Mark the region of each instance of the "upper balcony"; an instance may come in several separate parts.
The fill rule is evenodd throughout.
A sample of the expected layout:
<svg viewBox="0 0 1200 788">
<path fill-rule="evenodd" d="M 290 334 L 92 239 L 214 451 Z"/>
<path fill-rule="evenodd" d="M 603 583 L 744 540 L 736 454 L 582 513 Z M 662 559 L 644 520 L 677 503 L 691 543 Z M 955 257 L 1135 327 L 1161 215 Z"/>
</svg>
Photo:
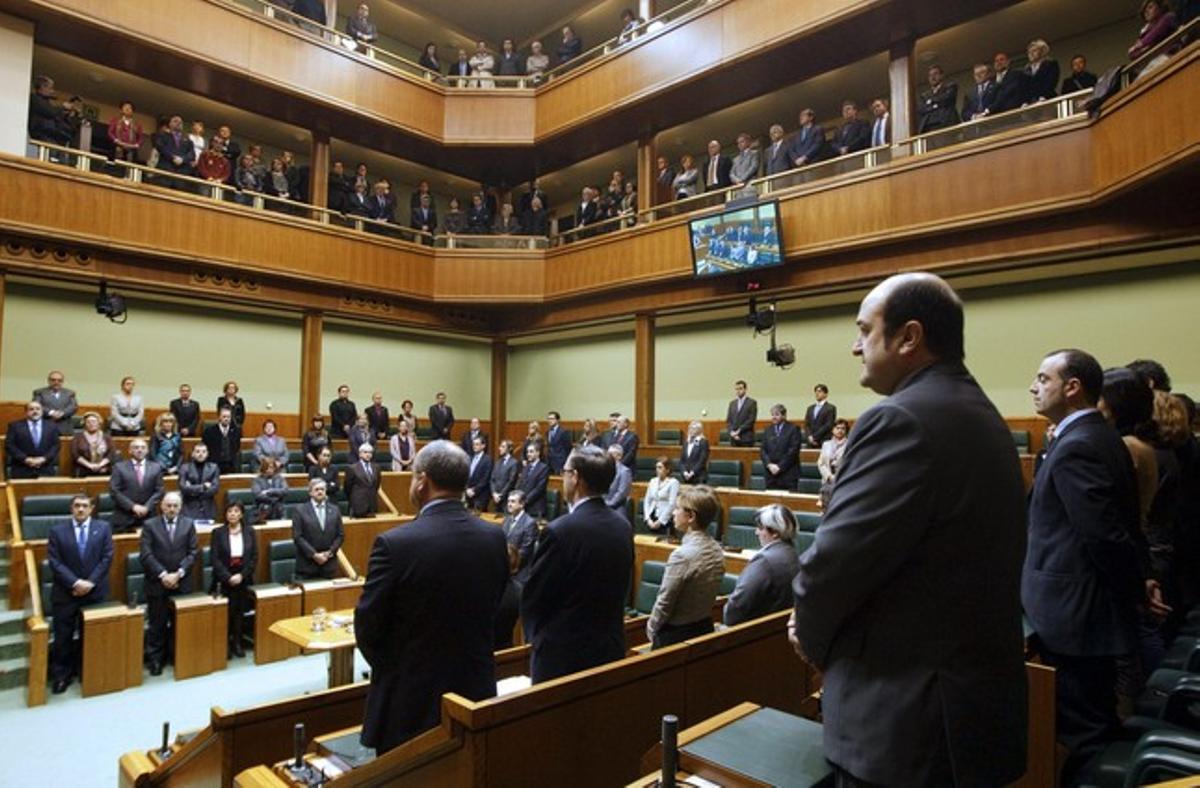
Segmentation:
<svg viewBox="0 0 1200 788">
<path fill-rule="evenodd" d="M 0 193 L 1 258 L 6 269 L 67 278 L 95 278 L 250 302 L 279 303 L 404 323 L 453 327 L 481 333 L 519 332 L 663 309 L 679 309 L 745 298 L 746 279 L 692 280 L 687 220 L 709 208 L 667 216 L 644 212 L 635 226 L 543 250 L 540 240 L 500 239 L 512 248 L 475 249 L 447 248 L 336 225 L 328 212 L 301 205 L 277 212 L 58 165 L 7 157 L 0 160 L 7 188 Z M 1110 99 L 1093 119 L 1070 97 L 995 117 L 984 124 L 967 124 L 759 181 L 757 187 L 779 201 L 787 265 L 753 276 L 763 293 L 808 292 L 854 287 L 892 271 L 916 268 L 979 273 L 1168 248 L 1195 248 L 1200 204 L 1178 196 L 1192 191 L 1200 170 L 1200 132 L 1191 120 L 1200 114 L 1200 41 L 1193 44 Z"/>
<path fill-rule="evenodd" d="M 593 56 L 531 89 L 493 90 L 447 87 L 400 59 L 349 51 L 335 34 L 315 35 L 281 18 L 258 0 L 188 0 L 148 5 L 100 0 L 0 0 L 0 10 L 35 20 L 37 43 L 133 73 L 153 75 L 167 85 L 450 172 L 514 183 L 646 135 L 887 49 L 896 41 L 912 39 L 1011 4 L 1013 0 L 984 0 L 947 4 L 922 3 L 917 0 L 715 0 L 683 3 L 659 26 L 607 52 L 602 45 Z"/>
</svg>

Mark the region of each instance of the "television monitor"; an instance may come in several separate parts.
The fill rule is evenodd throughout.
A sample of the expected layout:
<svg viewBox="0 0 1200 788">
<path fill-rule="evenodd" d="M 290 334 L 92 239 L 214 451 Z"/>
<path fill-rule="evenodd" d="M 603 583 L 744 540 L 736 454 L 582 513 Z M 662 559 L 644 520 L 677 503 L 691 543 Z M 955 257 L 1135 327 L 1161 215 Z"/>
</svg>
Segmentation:
<svg viewBox="0 0 1200 788">
<path fill-rule="evenodd" d="M 718 214 L 692 220 L 689 225 L 694 275 L 701 278 L 733 274 L 781 265 L 784 261 L 780 236 L 778 203 L 773 201 L 725 211 Z"/>
</svg>

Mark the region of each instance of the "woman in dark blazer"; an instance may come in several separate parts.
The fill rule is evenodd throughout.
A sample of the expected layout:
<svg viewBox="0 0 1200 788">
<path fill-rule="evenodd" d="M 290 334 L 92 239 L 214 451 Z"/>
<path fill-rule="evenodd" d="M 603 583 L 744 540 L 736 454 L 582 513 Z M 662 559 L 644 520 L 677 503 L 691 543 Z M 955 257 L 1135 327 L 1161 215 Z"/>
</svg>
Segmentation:
<svg viewBox="0 0 1200 788">
<path fill-rule="evenodd" d="M 210 591 L 217 591 L 228 600 L 228 648 L 230 657 L 245 657 L 242 639 L 245 612 L 250 606 L 250 588 L 253 584 L 257 555 L 257 542 L 254 527 L 245 521 L 245 514 L 242 505 L 236 502 L 226 505 L 224 524 L 214 529 L 211 536 L 212 584 Z"/>
<path fill-rule="evenodd" d="M 240 428 L 244 422 L 246 413 L 244 402 L 238 395 L 239 388 L 237 382 L 230 380 L 224 385 L 224 395 L 217 399 L 216 408 L 218 415 L 221 409 L 230 409 L 232 418 L 232 422 Z"/>
<path fill-rule="evenodd" d="M 309 480 L 319 478 L 325 481 L 328 500 L 335 501 L 340 491 L 339 478 L 339 469 L 332 465 L 332 452 L 329 447 L 323 447 L 318 456 L 319 463 L 307 469 Z"/>
</svg>

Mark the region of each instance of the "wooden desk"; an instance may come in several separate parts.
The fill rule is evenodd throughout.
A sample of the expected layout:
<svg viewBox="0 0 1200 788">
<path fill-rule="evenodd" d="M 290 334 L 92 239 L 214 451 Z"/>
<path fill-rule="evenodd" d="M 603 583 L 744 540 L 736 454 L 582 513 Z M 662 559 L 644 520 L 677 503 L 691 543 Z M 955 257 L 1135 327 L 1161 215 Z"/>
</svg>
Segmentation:
<svg viewBox="0 0 1200 788">
<path fill-rule="evenodd" d="M 262 587 L 252 586 L 251 590 L 255 598 L 254 635 L 254 656 L 255 664 L 265 664 L 286 659 L 300 654 L 300 648 L 270 632 L 271 625 L 280 620 L 302 615 L 302 592 L 299 587 L 279 584 L 270 584 Z"/>
<path fill-rule="evenodd" d="M 299 584 L 302 594 L 302 615 L 311 616 L 317 608 L 323 608 L 327 611 L 349 609 L 352 615 L 362 591 L 365 579 L 351 580 L 344 578 L 337 578 L 329 580 L 308 580 Z"/>
<path fill-rule="evenodd" d="M 327 625 L 323 631 L 317 632 L 312 629 L 313 615 L 306 615 L 278 621 L 271 625 L 270 631 L 308 653 L 325 652 L 329 655 L 328 678 L 328 688 L 333 688 L 353 683 L 355 635 L 352 628 Z M 330 610 L 328 619 L 348 617 L 353 621 L 354 609 Z"/>
<path fill-rule="evenodd" d="M 171 603 L 175 611 L 175 656 L 174 675 L 177 680 L 203 675 L 225 668 L 227 664 L 228 632 L 228 600 L 203 593 L 172 597 Z"/>
<path fill-rule="evenodd" d="M 123 605 L 106 605 L 83 609 L 83 648 L 82 693 L 84 697 L 116 691 L 142 684 L 143 674 L 144 613 L 141 607 L 130 608 Z"/>
</svg>

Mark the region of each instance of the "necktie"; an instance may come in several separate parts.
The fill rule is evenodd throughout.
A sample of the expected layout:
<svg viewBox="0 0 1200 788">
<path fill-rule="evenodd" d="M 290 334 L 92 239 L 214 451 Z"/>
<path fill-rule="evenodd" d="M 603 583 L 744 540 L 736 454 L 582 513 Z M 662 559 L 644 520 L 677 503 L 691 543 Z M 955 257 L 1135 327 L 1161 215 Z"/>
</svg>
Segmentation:
<svg viewBox="0 0 1200 788">
<path fill-rule="evenodd" d="M 983 100 L 985 89 L 985 83 L 980 83 L 978 87 L 979 100 L 981 105 Z"/>
<path fill-rule="evenodd" d="M 776 436 L 782 435 L 781 434 L 781 425 L 777 425 L 775 429 Z"/>
<path fill-rule="evenodd" d="M 136 480 L 139 486 L 143 483 L 144 473 L 143 466 L 140 462 L 135 464 L 135 474 Z"/>
<path fill-rule="evenodd" d="M 315 508 L 318 521 L 321 531 L 325 531 L 325 522 L 326 518 L 324 505 L 317 505 Z"/>
<path fill-rule="evenodd" d="M 687 455 L 689 458 L 695 445 L 695 441 L 688 442 Z"/>
<path fill-rule="evenodd" d="M 88 533 L 87 532 L 86 523 L 79 523 L 77 526 L 78 530 L 77 539 L 78 547 L 81 558 L 84 556 L 86 549 Z"/>
<path fill-rule="evenodd" d="M 372 476 L 370 463 L 364 462 L 362 464 L 366 475 L 369 480 Z"/>
<path fill-rule="evenodd" d="M 175 531 L 175 523 L 172 519 L 172 521 L 168 521 L 166 525 L 167 529 L 168 540 L 173 542 Z"/>
<path fill-rule="evenodd" d="M 713 156 L 712 162 L 710 166 L 710 174 L 709 183 L 715 183 L 717 179 L 717 172 L 718 158 Z"/>
<path fill-rule="evenodd" d="M 31 423 L 30 431 L 33 444 L 36 447 L 41 443 L 41 421 L 35 421 Z"/>
<path fill-rule="evenodd" d="M 882 132 L 883 124 L 883 119 L 878 119 L 875 123 L 873 138 L 873 146 L 878 146 L 883 144 L 883 136 Z"/>
</svg>

